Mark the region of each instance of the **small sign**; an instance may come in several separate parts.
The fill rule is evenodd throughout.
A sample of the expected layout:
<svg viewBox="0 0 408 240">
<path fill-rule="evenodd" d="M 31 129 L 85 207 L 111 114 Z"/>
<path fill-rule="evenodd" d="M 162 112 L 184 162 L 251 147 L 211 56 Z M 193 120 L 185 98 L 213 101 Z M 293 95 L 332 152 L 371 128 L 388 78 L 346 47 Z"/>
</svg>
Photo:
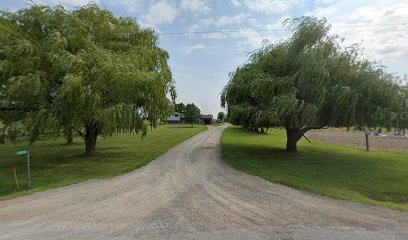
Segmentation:
<svg viewBox="0 0 408 240">
<path fill-rule="evenodd" d="M 22 151 L 17 151 L 16 154 L 18 156 L 26 156 L 27 158 L 27 172 L 28 184 L 28 188 L 31 189 L 31 184 L 30 163 L 30 156 L 28 150 L 20 150 Z"/>
<path fill-rule="evenodd" d="M 21 150 L 23 151 L 17 151 L 16 155 L 19 156 L 27 156 L 27 153 L 29 153 L 25 150 Z"/>
</svg>

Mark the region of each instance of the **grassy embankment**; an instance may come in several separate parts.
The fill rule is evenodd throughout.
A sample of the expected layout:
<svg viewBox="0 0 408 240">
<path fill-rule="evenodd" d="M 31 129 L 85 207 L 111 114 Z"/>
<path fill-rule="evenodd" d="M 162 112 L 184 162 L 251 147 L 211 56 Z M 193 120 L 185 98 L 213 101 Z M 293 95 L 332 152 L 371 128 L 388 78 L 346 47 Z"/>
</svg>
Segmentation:
<svg viewBox="0 0 408 240">
<path fill-rule="evenodd" d="M 299 153 L 289 153 L 285 152 L 286 137 L 285 132 L 271 129 L 267 135 L 252 133 L 238 127 L 232 126 L 225 130 L 221 142 L 223 155 L 227 162 L 236 168 L 247 173 L 259 176 L 268 180 L 293 187 L 327 196 L 369 204 L 404 210 L 408 210 L 408 152 L 389 152 L 375 151 L 367 152 L 362 149 L 313 141 L 311 144 L 304 140 L 300 141 L 298 147 Z"/>
<path fill-rule="evenodd" d="M 105 139 L 101 138 L 98 139 L 96 154 L 90 157 L 84 155 L 84 144 L 82 139 L 76 137 L 74 145 L 68 145 L 64 144 L 64 139 L 36 141 L 30 148 L 32 182 L 33 188 L 29 191 L 27 190 L 26 169 L 26 157 L 16 157 L 16 150 L 26 149 L 23 144 L 10 144 L 0 145 L 0 199 L 4 199 L 27 194 L 48 189 L 77 183 L 92 179 L 100 179 L 107 178 L 123 174 L 134 170 L 147 164 L 173 147 L 200 132 L 208 128 L 204 125 L 196 125 L 192 129 L 190 125 L 163 125 L 149 132 L 145 138 L 141 139 L 139 135 L 114 135 L 113 137 Z M 16 165 L 21 191 L 17 192 L 13 174 L 11 170 L 11 165 Z"/>
</svg>

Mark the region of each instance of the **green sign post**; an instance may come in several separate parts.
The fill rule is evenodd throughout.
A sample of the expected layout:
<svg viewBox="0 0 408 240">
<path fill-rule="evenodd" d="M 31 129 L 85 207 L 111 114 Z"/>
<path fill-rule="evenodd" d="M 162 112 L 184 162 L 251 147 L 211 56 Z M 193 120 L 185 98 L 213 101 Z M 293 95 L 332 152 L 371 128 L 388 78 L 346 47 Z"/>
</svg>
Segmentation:
<svg viewBox="0 0 408 240">
<path fill-rule="evenodd" d="M 17 151 L 16 155 L 19 156 L 26 156 L 27 158 L 27 171 L 28 185 L 29 189 L 31 189 L 31 185 L 30 168 L 30 160 L 29 151 L 27 150 L 20 150 L 22 151 Z"/>
</svg>

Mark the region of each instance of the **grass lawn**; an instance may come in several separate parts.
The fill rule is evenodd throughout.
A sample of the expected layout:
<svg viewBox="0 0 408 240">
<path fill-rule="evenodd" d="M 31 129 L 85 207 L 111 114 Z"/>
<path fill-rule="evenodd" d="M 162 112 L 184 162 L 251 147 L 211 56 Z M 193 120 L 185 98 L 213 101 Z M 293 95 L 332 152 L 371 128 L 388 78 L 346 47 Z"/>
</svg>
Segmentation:
<svg viewBox="0 0 408 240">
<path fill-rule="evenodd" d="M 247 173 L 259 176 L 268 180 L 300 189 L 317 193 L 322 195 L 369 204 L 383 206 L 403 210 L 408 210 L 408 152 L 387 152 L 375 151 L 367 152 L 361 149 L 313 141 L 309 143 L 305 140 L 301 140 L 298 144 L 299 153 L 289 153 L 285 152 L 286 135 L 283 131 L 271 129 L 267 135 L 248 132 L 241 128 L 232 126 L 226 129 L 221 140 L 223 155 L 227 162 L 236 168 Z"/>
<path fill-rule="evenodd" d="M 208 128 L 204 125 L 196 125 L 192 129 L 190 125 L 163 125 L 149 132 L 145 138 L 141 139 L 139 135 L 115 135 L 108 139 L 98 138 L 96 154 L 92 157 L 88 157 L 83 154 L 84 150 L 84 144 L 82 139 L 76 137 L 74 145 L 68 145 L 64 144 L 64 139 L 37 141 L 30 148 L 32 182 L 33 188 L 29 191 L 27 190 L 26 169 L 26 164 L 25 157 L 16 157 L 16 151 L 26 148 L 21 144 L 12 144 L 0 145 L 0 199 L 4 199 L 26 194 L 51 188 L 73 184 L 92 179 L 96 179 L 107 178 L 123 174 L 134 170 L 145 165 L 178 144 L 200 132 Z M 16 164 L 21 191 L 17 192 L 13 174 L 10 167 Z"/>
</svg>

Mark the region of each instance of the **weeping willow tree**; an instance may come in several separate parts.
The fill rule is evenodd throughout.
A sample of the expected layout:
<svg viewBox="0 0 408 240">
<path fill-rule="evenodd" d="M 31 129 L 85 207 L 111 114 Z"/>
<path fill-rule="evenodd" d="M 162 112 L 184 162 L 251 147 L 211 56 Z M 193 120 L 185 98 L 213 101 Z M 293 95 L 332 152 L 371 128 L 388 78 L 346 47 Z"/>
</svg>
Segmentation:
<svg viewBox="0 0 408 240">
<path fill-rule="evenodd" d="M 396 104 L 394 105 L 395 107 L 393 114 L 390 118 L 386 118 L 386 119 L 390 119 L 390 122 L 385 124 L 388 128 L 395 127 L 396 132 L 398 135 L 405 134 L 406 134 L 406 130 L 408 129 L 408 86 L 406 86 L 399 89 L 398 90 L 396 95 L 395 96 L 395 100 Z"/>
<path fill-rule="evenodd" d="M 98 135 L 108 136 L 118 132 L 146 134 L 148 124 L 155 127 L 159 119 L 167 115 L 173 106 L 167 96 L 175 97 L 175 90 L 171 72 L 167 62 L 169 56 L 166 51 L 158 47 L 158 38 L 152 29 L 142 29 L 133 18 L 116 18 L 111 12 L 101 9 L 93 4 L 69 12 L 61 6 L 52 7 L 36 5 L 14 12 L 2 12 L 0 18 L 0 118 L 3 123 L 3 132 L 9 132 L 15 122 L 22 123 L 31 141 L 35 140 L 40 134 L 49 133 L 59 134 L 62 130 L 78 132 L 85 139 L 85 152 L 93 155 Z"/>
<path fill-rule="evenodd" d="M 321 20 L 308 17 L 286 21 L 293 29 L 291 37 L 287 40 L 265 46 L 252 54 L 249 58 L 247 63 L 239 67 L 230 74 L 230 80 L 223 90 L 221 97 L 221 105 L 227 108 L 230 122 L 252 129 L 275 127 L 282 127 L 286 129 L 287 137 L 287 151 L 297 152 L 297 143 L 308 130 L 329 127 L 348 127 L 352 126 L 367 127 L 378 125 L 387 120 L 385 118 L 395 105 L 395 93 L 400 87 L 392 83 L 391 76 L 386 73 L 374 63 L 362 58 L 359 49 L 355 46 L 344 48 L 340 46 L 338 37 L 328 35 L 330 28 L 325 19 Z M 380 114 L 380 118 L 373 117 Z"/>
</svg>

